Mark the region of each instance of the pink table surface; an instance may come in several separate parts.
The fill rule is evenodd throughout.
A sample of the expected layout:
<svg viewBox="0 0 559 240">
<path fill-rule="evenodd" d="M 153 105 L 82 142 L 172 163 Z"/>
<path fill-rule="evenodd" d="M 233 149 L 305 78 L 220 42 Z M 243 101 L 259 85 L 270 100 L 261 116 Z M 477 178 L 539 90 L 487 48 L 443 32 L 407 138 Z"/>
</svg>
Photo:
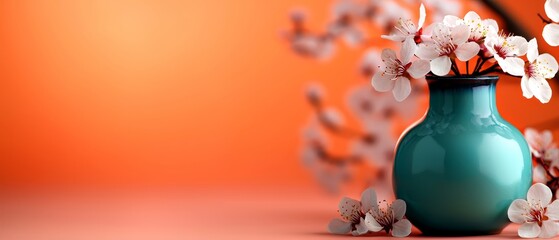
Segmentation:
<svg viewBox="0 0 559 240">
<path fill-rule="evenodd" d="M 0 239 L 5 240 L 90 240 L 115 240 L 132 239 L 136 240 L 151 239 L 157 240 L 180 239 L 352 239 L 351 236 L 331 235 L 325 230 L 329 220 L 337 216 L 336 210 L 338 197 L 329 197 L 313 188 L 280 188 L 223 187 L 210 188 L 138 191 L 83 191 L 79 192 L 51 191 L 4 194 L 0 196 Z M 479 237 L 464 237 L 470 239 L 518 239 L 516 232 L 517 226 L 511 225 L 499 235 Z M 410 238 L 437 239 L 451 239 L 424 237 L 415 229 Z M 371 239 L 385 239 L 385 234 L 370 234 Z"/>
</svg>

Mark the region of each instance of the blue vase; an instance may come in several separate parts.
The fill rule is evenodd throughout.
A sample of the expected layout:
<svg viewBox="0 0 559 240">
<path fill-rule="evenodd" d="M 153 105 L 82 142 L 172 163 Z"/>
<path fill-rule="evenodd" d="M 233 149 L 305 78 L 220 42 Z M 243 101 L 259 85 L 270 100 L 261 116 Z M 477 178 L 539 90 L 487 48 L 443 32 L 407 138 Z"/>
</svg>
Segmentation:
<svg viewBox="0 0 559 240">
<path fill-rule="evenodd" d="M 402 199 L 407 203 L 406 217 L 425 235 L 485 235 L 499 233 L 508 224 L 507 209 L 514 199 L 525 198 L 532 181 L 532 172 L 531 157 L 528 145 L 523 136 L 516 128 L 502 118 L 497 110 L 495 92 L 498 76 L 462 77 L 445 77 L 427 76 L 430 93 L 430 106 L 424 117 L 401 136 L 397 146 L 393 172 L 394 190 L 397 198 Z"/>
</svg>

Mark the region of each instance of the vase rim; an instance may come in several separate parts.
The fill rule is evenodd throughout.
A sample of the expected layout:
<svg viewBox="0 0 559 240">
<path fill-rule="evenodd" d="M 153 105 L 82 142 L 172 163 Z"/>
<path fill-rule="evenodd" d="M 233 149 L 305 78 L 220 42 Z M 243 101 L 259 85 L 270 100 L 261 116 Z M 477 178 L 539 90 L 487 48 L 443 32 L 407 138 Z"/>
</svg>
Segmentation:
<svg viewBox="0 0 559 240">
<path fill-rule="evenodd" d="M 497 81 L 500 77 L 496 75 L 489 75 L 473 76 L 469 75 L 463 76 L 443 76 L 431 75 L 427 75 L 426 78 L 428 80 L 441 80 L 454 81 L 454 80 L 458 81 L 462 80 L 475 81 Z"/>
<path fill-rule="evenodd" d="M 495 75 L 470 76 L 445 76 L 427 75 L 426 78 L 428 84 L 432 87 L 442 87 L 446 88 L 461 87 L 470 87 L 491 85 L 495 85 L 499 79 L 499 77 Z"/>
</svg>

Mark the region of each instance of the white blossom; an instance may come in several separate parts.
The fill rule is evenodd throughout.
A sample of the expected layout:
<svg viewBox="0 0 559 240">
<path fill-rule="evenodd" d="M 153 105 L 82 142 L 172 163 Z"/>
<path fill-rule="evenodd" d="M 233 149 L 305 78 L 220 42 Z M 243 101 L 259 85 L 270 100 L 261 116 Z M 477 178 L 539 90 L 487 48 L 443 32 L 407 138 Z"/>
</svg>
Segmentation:
<svg viewBox="0 0 559 240">
<path fill-rule="evenodd" d="M 503 72 L 508 73 L 515 76 L 522 76 L 524 72 L 524 60 L 519 57 L 525 55 L 528 49 L 528 43 L 525 38 L 518 36 L 508 36 L 501 33 L 499 34 L 495 32 L 491 32 L 487 36 L 484 44 L 487 50 L 490 54 L 497 61 Z"/>
<path fill-rule="evenodd" d="M 450 27 L 441 23 L 436 23 L 432 31 L 431 41 L 420 44 L 416 54 L 421 59 L 431 60 L 430 65 L 430 69 L 435 75 L 442 76 L 447 75 L 450 71 L 452 63 L 451 60 L 457 58 L 461 61 L 467 61 L 476 56 L 480 49 L 479 45 L 474 42 L 467 42 L 470 31 L 468 25 L 457 25 L 453 27 Z"/>
<path fill-rule="evenodd" d="M 423 78 L 429 71 L 429 61 L 420 59 L 412 62 L 412 59 L 417 49 L 417 46 L 413 39 L 408 39 L 404 41 L 400 54 L 400 60 L 392 49 L 384 49 L 381 56 L 382 60 L 385 64 L 385 68 L 383 72 L 378 72 L 373 76 L 372 83 L 373 87 L 378 91 L 384 92 L 392 90 L 395 99 L 400 102 L 409 96 L 411 92 L 410 78 L 415 79 Z"/>
<path fill-rule="evenodd" d="M 558 25 L 559 19 L 559 0 L 546 0 L 544 6 L 546 14 L 553 22 L 546 25 L 543 30 L 542 35 L 544 39 L 549 45 L 554 46 L 559 46 L 559 23 Z"/>
<path fill-rule="evenodd" d="M 380 37 L 387 39 L 398 42 L 402 42 L 409 38 L 413 39 L 417 43 L 421 42 L 422 33 L 423 29 L 422 29 L 426 16 L 424 4 L 420 4 L 420 15 L 417 26 L 410 19 L 406 19 L 400 18 L 394 27 L 396 31 L 393 31 L 391 35 L 383 35 Z"/>
<path fill-rule="evenodd" d="M 559 231 L 559 227 L 556 223 L 559 219 L 559 201 L 555 201 L 551 202 L 552 198 L 551 190 L 545 185 L 541 183 L 535 183 L 529 190 L 527 196 L 527 200 L 521 199 L 517 199 L 513 201 L 508 210 L 508 216 L 510 220 L 515 223 L 522 224 L 518 230 L 518 235 L 523 238 L 551 238 L 556 236 Z"/>
<path fill-rule="evenodd" d="M 557 72 L 559 67 L 557 62 L 554 57 L 549 54 L 539 54 L 536 40 L 534 37 L 528 44 L 527 58 L 528 62 L 525 63 L 524 70 L 524 74 L 521 81 L 521 86 L 523 94 L 526 98 L 531 98 L 534 96 L 543 103 L 547 103 L 551 99 L 552 91 L 547 80 L 554 77 Z"/>
<path fill-rule="evenodd" d="M 404 237 L 408 236 L 411 232 L 412 225 L 409 220 L 403 218 L 405 214 L 406 210 L 406 204 L 403 200 L 397 199 L 392 204 L 388 204 L 385 200 L 386 207 L 380 209 L 379 205 L 375 205 L 371 211 L 366 214 L 365 220 L 365 224 L 370 231 L 375 232 L 383 231 L 390 232 L 392 236 L 397 237 Z"/>
<path fill-rule="evenodd" d="M 341 200 L 338 206 L 340 215 L 341 215 L 342 219 L 334 219 L 329 223 L 328 228 L 329 232 L 337 234 L 346 234 L 351 232 L 354 236 L 366 234 L 369 230 L 365 223 L 365 219 L 366 213 L 378 207 L 377 204 L 377 197 L 375 192 L 373 189 L 369 188 L 362 193 L 360 201 L 346 197 Z"/>
</svg>

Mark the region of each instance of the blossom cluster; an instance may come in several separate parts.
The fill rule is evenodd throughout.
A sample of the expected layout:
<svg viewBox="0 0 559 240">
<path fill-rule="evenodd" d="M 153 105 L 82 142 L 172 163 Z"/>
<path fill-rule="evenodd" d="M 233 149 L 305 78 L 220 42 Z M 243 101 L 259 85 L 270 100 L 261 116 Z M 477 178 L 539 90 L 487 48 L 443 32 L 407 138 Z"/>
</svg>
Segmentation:
<svg viewBox="0 0 559 240">
<path fill-rule="evenodd" d="M 410 20 L 399 20 L 395 26 L 395 31 L 391 34 L 382 37 L 394 41 L 399 42 L 401 47 L 399 56 L 391 49 L 384 49 L 381 56 L 384 63 L 381 69 L 372 77 L 372 84 L 375 89 L 382 92 L 391 91 L 397 101 L 404 101 L 411 91 L 410 79 L 423 79 L 429 73 L 439 76 L 448 76 L 451 72 L 457 76 L 476 76 L 499 72 L 514 76 L 521 77 L 521 87 L 524 97 L 529 98 L 535 97 L 543 103 L 547 103 L 551 99 L 552 91 L 547 80 L 555 76 L 559 68 L 558 64 L 554 57 L 549 54 L 539 54 L 537 42 L 535 38 L 528 41 L 523 37 L 506 33 L 499 29 L 497 22 L 491 19 L 482 19 L 476 12 L 470 11 L 462 18 L 451 15 L 445 16 L 441 22 L 436 22 L 426 27 L 423 26 L 425 21 L 425 12 L 423 4 L 420 8 L 420 17 L 417 26 Z M 461 72 L 457 62 L 465 62 L 466 70 Z M 469 71 L 469 63 L 477 58 L 473 70 Z M 484 69 L 486 63 L 491 64 Z"/>
<path fill-rule="evenodd" d="M 328 230 L 332 233 L 339 234 L 344 234 L 351 233 L 355 236 L 363 235 L 372 232 L 385 231 L 395 237 L 405 237 L 411 234 L 412 226 L 410 221 L 404 218 L 406 210 L 406 205 L 405 201 L 398 199 L 391 204 L 387 203 L 386 200 L 377 202 L 377 196 L 375 191 L 371 187 L 362 193 L 360 201 L 351 198 L 345 197 L 340 201 L 338 208 L 342 219 L 333 219 L 328 226 Z M 385 202 L 385 207 L 380 206 Z"/>
<path fill-rule="evenodd" d="M 404 1 L 388 0 L 336 0 L 332 7 L 330 20 L 322 32 L 308 28 L 309 15 L 300 9 L 290 12 L 291 29 L 282 34 L 297 55 L 322 61 L 330 60 L 335 55 L 338 43 L 345 43 L 351 51 L 364 50 L 357 67 L 363 81 L 348 89 L 345 109 L 330 105 L 326 106 L 323 84 L 314 83 L 307 90 L 307 99 L 314 112 L 304 126 L 302 137 L 303 141 L 301 156 L 304 165 L 323 188 L 332 193 L 337 193 L 348 187 L 356 185 L 375 186 L 379 194 L 391 200 L 391 170 L 393 153 L 396 142 L 393 129 L 403 120 L 405 125 L 421 112 L 421 101 L 426 98 L 425 82 L 412 82 L 412 90 L 408 97 L 409 101 L 404 104 L 396 101 L 392 96 L 375 92 L 367 81 L 379 70 L 378 66 L 382 64 L 381 52 L 377 46 L 371 44 L 382 40 L 381 34 L 390 32 L 397 21 L 412 15 L 408 9 L 416 6 L 423 1 L 432 19 L 441 19 L 448 14 L 457 14 L 462 7 L 459 0 L 408 0 Z M 348 150 L 340 153 L 337 146 L 342 141 Z M 382 41 L 387 44 L 396 45 L 390 41 Z M 365 171 L 370 174 L 358 174 Z M 352 116 L 344 116 L 347 112 Z"/>
<path fill-rule="evenodd" d="M 391 180 L 391 170 L 396 139 L 393 135 L 394 124 L 393 119 L 397 117 L 405 119 L 411 119 L 417 110 L 415 105 L 409 104 L 399 104 L 390 96 L 378 93 L 372 90 L 368 84 L 363 84 L 350 90 L 347 96 L 347 107 L 351 116 L 345 116 L 338 109 L 328 105 L 325 91 L 321 85 L 315 83 L 309 86 L 306 93 L 307 99 L 315 113 L 305 125 L 302 132 L 303 146 L 301 153 L 303 165 L 309 169 L 314 177 L 323 188 L 332 193 L 339 193 L 344 186 L 355 182 L 368 186 L 374 185 L 382 198 L 392 199 Z M 348 153 L 342 153 L 334 150 L 333 144 L 337 140 L 347 141 Z M 359 125 L 355 127 L 348 124 L 347 117 L 355 118 Z M 422 96 L 422 92 L 415 92 L 410 97 L 417 98 Z M 356 176 L 358 172 L 368 172 L 363 176 Z"/>
</svg>

